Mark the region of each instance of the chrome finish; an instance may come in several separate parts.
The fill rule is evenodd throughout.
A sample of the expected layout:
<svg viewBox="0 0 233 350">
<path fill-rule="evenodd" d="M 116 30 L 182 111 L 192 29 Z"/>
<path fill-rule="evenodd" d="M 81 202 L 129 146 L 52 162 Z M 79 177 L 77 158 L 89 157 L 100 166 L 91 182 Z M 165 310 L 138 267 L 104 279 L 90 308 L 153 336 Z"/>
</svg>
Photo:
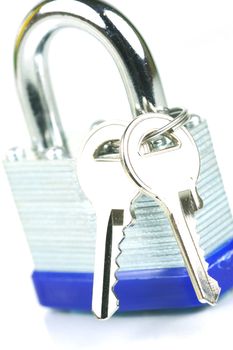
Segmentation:
<svg viewBox="0 0 233 350">
<path fill-rule="evenodd" d="M 78 158 L 77 170 L 80 186 L 93 205 L 96 215 L 97 229 L 95 259 L 94 278 L 92 304 L 92 310 L 98 318 L 105 319 L 110 317 L 119 308 L 119 301 L 114 293 L 114 287 L 117 281 L 116 272 L 119 266 L 117 261 L 119 254 L 119 246 L 124 237 L 124 229 L 132 220 L 130 214 L 131 202 L 136 196 L 140 194 L 138 186 L 127 177 L 121 164 L 120 152 L 119 145 L 127 124 L 123 122 L 105 123 L 96 124 L 88 136 Z M 158 136 L 179 127 L 185 123 L 189 118 L 187 111 L 179 108 L 175 108 L 171 110 L 173 119 L 168 123 L 155 132 L 154 131 L 147 135 L 144 142 L 147 143 Z M 163 107 L 160 113 L 166 113 Z M 94 173 L 96 181 L 92 178 Z M 113 183 L 112 178 L 117 180 Z"/>
<path fill-rule="evenodd" d="M 155 130 L 160 134 L 172 121 L 171 117 L 162 113 L 152 113 L 137 118 L 130 123 L 122 137 L 121 152 L 122 163 L 125 171 L 142 192 L 158 201 L 169 219 L 175 237 L 189 274 L 192 283 L 197 296 L 200 302 L 206 302 L 212 305 L 216 303 L 220 293 L 220 288 L 216 280 L 208 275 L 208 265 L 204 258 L 204 253 L 199 247 L 199 240 L 196 231 L 196 223 L 194 219 L 194 213 L 204 205 L 197 192 L 196 185 L 198 179 L 200 167 L 200 161 L 198 149 L 191 135 L 186 128 L 181 127 L 171 134 L 177 141 L 174 147 L 144 155 L 140 153 L 143 140 Z"/>
<path fill-rule="evenodd" d="M 19 147 L 14 147 L 10 149 L 9 149 L 6 156 L 6 159 L 11 162 L 21 161 L 26 159 L 26 154 L 25 150 Z"/>
<path fill-rule="evenodd" d="M 44 157 L 44 152 L 50 148 L 64 148 L 64 156 L 70 156 L 66 138 L 64 133 L 55 101 L 49 75 L 47 55 L 49 44 L 53 36 L 61 29 L 67 27 L 74 27 L 87 31 L 101 41 L 113 57 L 123 79 L 133 116 L 135 117 L 143 113 L 153 111 L 156 105 L 166 106 L 165 99 L 158 72 L 150 52 L 145 42 L 139 33 L 127 18 L 111 6 L 103 2 L 95 0 L 52 0 L 42 2 L 30 12 L 23 22 L 16 41 L 15 50 L 15 72 L 18 91 L 31 137 L 34 150 L 39 157 Z"/>
<path fill-rule="evenodd" d="M 60 147 L 52 147 L 50 148 L 49 148 L 45 154 L 45 158 L 49 160 L 59 160 L 63 159 L 65 155 L 64 152 L 64 148 Z"/>
<path fill-rule="evenodd" d="M 84 194 L 78 182 L 76 165 L 73 159 L 66 159 L 53 161 L 32 159 L 33 154 L 27 149 L 26 159 L 22 161 L 4 161 L 4 165 L 19 213 L 31 251 L 36 270 L 71 272 L 86 272 L 93 273 L 94 269 L 95 244 L 96 236 L 96 217 L 92 206 Z M 136 218 L 134 225 L 126 228 L 125 233 L 126 237 L 120 246 L 123 252 L 117 260 L 120 266 L 120 271 L 134 271 L 134 275 L 139 270 L 151 270 L 184 267 L 184 263 L 167 217 L 160 206 L 153 198 L 146 196 L 141 196 L 134 203 Z M 233 238 L 233 223 L 232 216 L 214 151 L 207 123 L 201 119 L 200 123 L 189 130 L 193 137 L 199 150 L 201 161 L 200 175 L 197 184 L 198 192 L 206 205 L 195 213 L 196 224 L 201 246 L 207 256 Z"/>
<path fill-rule="evenodd" d="M 184 124 L 186 124 L 185 126 L 190 129 L 194 128 L 200 124 L 201 124 L 202 120 L 200 116 L 195 114 L 191 114 L 190 117 L 190 119 Z"/>
<path fill-rule="evenodd" d="M 109 140 L 120 140 L 126 127 L 125 122 L 112 122 L 98 125 L 87 137 L 83 148 L 77 160 L 77 172 L 80 185 L 85 194 L 92 204 L 96 214 L 96 222 L 97 226 L 96 233 L 95 263 L 94 270 L 94 278 L 92 302 L 92 310 L 98 318 L 106 319 L 116 312 L 119 306 L 119 302 L 114 292 L 114 287 L 117 281 L 116 272 L 119 266 L 117 260 L 120 254 L 120 244 L 124 237 L 124 229 L 132 220 L 130 212 L 130 203 L 139 191 L 136 185 L 127 177 L 121 164 L 120 158 L 116 159 L 115 157 L 102 160 L 93 157 L 98 147 Z"/>
<path fill-rule="evenodd" d="M 147 142 L 153 139 L 169 132 L 173 131 L 182 126 L 187 122 L 189 121 L 190 117 L 187 110 L 185 109 L 179 108 L 175 108 L 169 109 L 167 108 L 163 110 L 160 110 L 160 113 L 166 113 L 173 118 L 172 120 L 159 129 L 148 134 L 143 141 L 143 142 Z M 156 112 L 159 112 L 158 108 L 157 110 L 156 108 Z"/>
</svg>

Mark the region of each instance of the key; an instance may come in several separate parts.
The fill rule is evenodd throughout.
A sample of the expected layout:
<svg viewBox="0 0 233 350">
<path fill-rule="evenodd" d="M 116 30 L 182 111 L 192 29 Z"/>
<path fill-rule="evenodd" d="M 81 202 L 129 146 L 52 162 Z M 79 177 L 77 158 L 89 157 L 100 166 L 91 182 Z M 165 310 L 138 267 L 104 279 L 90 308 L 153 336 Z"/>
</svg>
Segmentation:
<svg viewBox="0 0 233 350">
<path fill-rule="evenodd" d="M 119 146 L 122 135 L 126 127 L 125 123 L 102 123 L 94 128 L 87 138 L 83 147 L 80 155 L 77 160 L 77 172 L 79 181 L 82 189 L 92 204 L 95 210 L 97 227 L 94 274 L 92 305 L 92 310 L 97 317 L 101 319 L 106 319 L 112 316 L 119 306 L 119 302 L 113 290 L 117 280 L 116 272 L 119 267 L 117 263 L 117 259 L 120 253 L 119 246 L 124 237 L 124 228 L 131 223 L 132 219 L 130 211 L 130 204 L 132 200 L 138 192 L 135 186 L 126 175 L 120 161 L 119 152 Z"/>
<path fill-rule="evenodd" d="M 204 254 L 199 245 L 195 224 L 194 213 L 203 206 L 202 200 L 198 194 L 196 187 L 200 166 L 199 152 L 191 135 L 185 127 L 181 127 L 172 132 L 166 133 L 155 138 L 153 147 L 146 141 L 148 135 L 153 135 L 155 131 L 163 127 L 172 120 L 170 116 L 160 113 L 148 113 L 132 121 L 126 129 L 122 138 L 121 145 L 121 152 L 122 164 L 129 176 L 139 187 L 140 191 L 158 201 L 163 208 L 168 217 L 175 237 L 191 280 L 193 286 L 198 299 L 202 303 L 208 303 L 213 306 L 217 301 L 220 293 L 220 288 L 216 280 L 208 275 L 208 265 L 204 258 Z M 156 148 L 156 143 L 161 146 Z"/>
</svg>

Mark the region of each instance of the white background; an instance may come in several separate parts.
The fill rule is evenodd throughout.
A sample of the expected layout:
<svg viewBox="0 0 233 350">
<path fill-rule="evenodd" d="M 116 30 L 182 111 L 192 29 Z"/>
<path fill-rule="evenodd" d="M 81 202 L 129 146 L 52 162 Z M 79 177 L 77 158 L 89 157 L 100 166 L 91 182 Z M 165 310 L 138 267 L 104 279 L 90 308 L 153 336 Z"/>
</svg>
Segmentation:
<svg viewBox="0 0 233 350">
<path fill-rule="evenodd" d="M 188 348 L 194 349 L 206 347 L 216 349 L 224 344 L 231 347 L 232 339 L 233 305 L 233 292 L 229 292 L 214 308 L 190 312 L 158 312 L 119 316 L 114 316 L 109 322 L 99 322 L 93 316 L 85 314 L 64 314 L 41 308 L 37 302 L 30 278 L 33 267 L 32 261 L 3 170 L 0 167 L 0 349 L 51 349 L 115 349 L 119 348 L 152 349 Z M 232 101 L 233 97 L 233 10 L 231 1 L 191 0 L 146 0 L 140 1 L 126 0 L 122 1 L 113 0 L 109 1 L 128 16 L 145 38 L 154 56 L 160 72 L 169 106 L 182 106 L 208 119 L 210 129 L 214 142 L 216 153 L 231 206 L 233 205 L 232 129 L 233 123 Z M 101 45 L 86 34 L 76 31 L 67 30 L 57 36 L 52 45 L 50 56 L 52 76 L 56 85 L 56 93 L 63 123 L 70 140 L 74 153 L 78 146 L 78 141 L 90 122 L 99 119 L 130 118 L 130 113 L 122 83 L 112 60 Z M 0 19 L 0 108 L 1 113 L 0 140 L 0 154 L 3 159 L 7 148 L 17 145 L 28 145 L 29 141 L 14 83 L 13 64 L 13 46 L 18 27 L 26 14 L 37 2 L 33 0 L 11 1 L 1 2 Z"/>
</svg>

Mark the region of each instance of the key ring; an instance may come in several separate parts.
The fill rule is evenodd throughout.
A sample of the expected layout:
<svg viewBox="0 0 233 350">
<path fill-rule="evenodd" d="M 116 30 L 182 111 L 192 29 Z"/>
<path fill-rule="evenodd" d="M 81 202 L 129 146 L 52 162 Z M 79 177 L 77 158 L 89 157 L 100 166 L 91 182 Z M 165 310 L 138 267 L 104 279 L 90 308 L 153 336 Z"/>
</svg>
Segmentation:
<svg viewBox="0 0 233 350">
<path fill-rule="evenodd" d="M 165 113 L 173 117 L 174 119 L 161 128 L 157 130 L 154 131 L 147 136 L 143 143 L 150 141 L 156 137 L 158 137 L 168 132 L 171 132 L 178 128 L 182 127 L 186 122 L 188 122 L 191 116 L 188 112 L 187 109 L 183 109 L 178 107 L 175 107 L 170 109 L 166 108 L 156 108 L 156 112 L 160 113 Z"/>
</svg>

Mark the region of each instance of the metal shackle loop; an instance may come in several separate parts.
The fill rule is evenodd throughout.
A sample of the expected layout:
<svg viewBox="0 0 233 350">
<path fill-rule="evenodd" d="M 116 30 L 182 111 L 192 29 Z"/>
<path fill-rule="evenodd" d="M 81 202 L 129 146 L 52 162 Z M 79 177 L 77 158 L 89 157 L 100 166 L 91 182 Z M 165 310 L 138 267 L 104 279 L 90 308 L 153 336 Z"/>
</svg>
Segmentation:
<svg viewBox="0 0 233 350">
<path fill-rule="evenodd" d="M 53 147 L 62 148 L 66 157 L 71 156 L 56 105 L 48 72 L 49 71 L 47 55 L 50 40 L 61 28 L 74 27 L 87 31 L 102 42 L 112 56 L 119 70 L 125 86 L 132 113 L 134 117 L 146 112 L 153 112 L 156 106 L 167 106 L 157 69 L 151 54 L 145 42 L 137 30 L 127 18 L 111 6 L 101 1 L 93 0 L 51 0 L 42 2 L 30 12 L 24 21 L 18 34 L 15 47 L 15 72 L 17 87 L 32 141 L 32 147 L 38 157 L 42 157 L 47 150 Z"/>
</svg>

